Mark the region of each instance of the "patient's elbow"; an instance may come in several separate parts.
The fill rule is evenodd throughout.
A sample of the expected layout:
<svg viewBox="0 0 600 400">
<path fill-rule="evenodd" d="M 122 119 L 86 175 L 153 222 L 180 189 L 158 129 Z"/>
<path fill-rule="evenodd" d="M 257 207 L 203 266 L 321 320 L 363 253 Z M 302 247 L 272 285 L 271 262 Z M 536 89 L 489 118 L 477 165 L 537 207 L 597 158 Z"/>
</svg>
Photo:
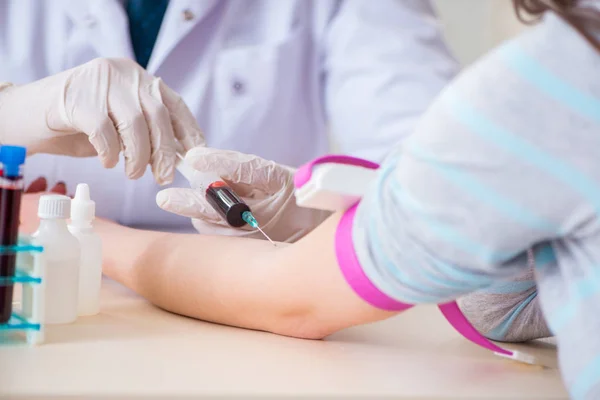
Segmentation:
<svg viewBox="0 0 600 400">
<path fill-rule="evenodd" d="M 277 334 L 296 338 L 314 340 L 320 340 L 344 328 L 345 327 L 334 326 L 331 321 L 327 321 L 317 317 L 314 313 L 306 312 L 301 313 L 292 313 L 278 317 L 269 328 L 270 332 Z"/>
<path fill-rule="evenodd" d="M 379 321 L 393 316 L 398 313 L 375 308 L 356 296 L 342 301 L 307 302 L 296 308 L 289 308 L 282 312 L 274 322 L 270 331 L 279 334 L 298 338 L 319 340 L 351 327 Z"/>
<path fill-rule="evenodd" d="M 273 333 L 298 338 L 316 340 L 320 340 L 344 329 L 365 323 L 383 319 L 395 314 L 376 310 L 357 299 L 355 303 L 351 301 L 346 302 L 326 301 L 304 301 L 294 302 L 293 306 L 281 308 L 267 330 Z"/>
</svg>

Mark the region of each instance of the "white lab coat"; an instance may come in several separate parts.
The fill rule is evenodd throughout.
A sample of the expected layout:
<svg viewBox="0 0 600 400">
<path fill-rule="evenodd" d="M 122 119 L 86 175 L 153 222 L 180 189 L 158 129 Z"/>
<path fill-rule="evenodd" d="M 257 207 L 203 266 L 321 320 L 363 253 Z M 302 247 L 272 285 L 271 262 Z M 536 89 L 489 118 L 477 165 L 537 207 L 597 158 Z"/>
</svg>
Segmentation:
<svg viewBox="0 0 600 400">
<path fill-rule="evenodd" d="M 149 72 L 160 77 L 183 97 L 204 130 L 208 145 L 251 153 L 294 166 L 329 151 L 329 130 L 342 153 L 380 160 L 390 147 L 411 131 L 418 117 L 455 72 L 458 66 L 445 46 L 430 3 L 418 0 L 170 0 L 148 67 Z M 0 4 L 0 80 L 24 84 L 81 64 L 98 57 L 134 57 L 128 31 L 128 20 L 121 0 L 2 0 Z M 50 181 L 64 180 L 72 191 L 78 181 L 90 184 L 98 214 L 128 225 L 170 229 L 190 226 L 187 220 L 164 212 L 155 205 L 154 197 L 159 189 L 149 172 L 138 181 L 127 181 L 121 164 L 112 170 L 103 170 L 97 159 L 74 159 L 40 154 L 27 161 L 26 180 L 45 175 Z M 182 186 L 186 183 L 179 176 L 174 185 Z"/>
</svg>

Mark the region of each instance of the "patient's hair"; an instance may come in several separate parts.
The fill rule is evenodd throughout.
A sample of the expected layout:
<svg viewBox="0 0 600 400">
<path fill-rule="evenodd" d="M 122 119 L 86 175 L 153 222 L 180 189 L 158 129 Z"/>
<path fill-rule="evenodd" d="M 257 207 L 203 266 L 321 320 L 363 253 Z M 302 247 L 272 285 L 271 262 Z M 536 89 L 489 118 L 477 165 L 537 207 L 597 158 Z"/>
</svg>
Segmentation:
<svg viewBox="0 0 600 400">
<path fill-rule="evenodd" d="M 586 38 L 588 42 L 600 52 L 600 10 L 582 5 L 580 0 L 513 0 L 513 4 L 519 19 L 528 24 L 537 22 L 546 11 L 552 11 L 567 22 L 582 35 Z M 524 14 L 529 14 L 530 18 L 526 18 Z"/>
</svg>

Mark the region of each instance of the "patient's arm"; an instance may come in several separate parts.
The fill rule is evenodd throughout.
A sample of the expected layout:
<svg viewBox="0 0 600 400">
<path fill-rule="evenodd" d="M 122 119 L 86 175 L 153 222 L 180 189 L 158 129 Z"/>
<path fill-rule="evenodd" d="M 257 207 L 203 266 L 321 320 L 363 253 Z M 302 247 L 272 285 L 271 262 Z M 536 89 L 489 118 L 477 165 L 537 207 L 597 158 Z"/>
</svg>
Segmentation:
<svg viewBox="0 0 600 400">
<path fill-rule="evenodd" d="M 334 252 L 334 232 L 340 216 L 335 215 L 302 240 L 292 245 L 279 244 L 275 247 L 265 241 L 232 237 L 176 234 L 136 230 L 101 221 L 98 226 L 105 250 L 104 274 L 127 286 L 158 306 L 172 312 L 212 322 L 306 338 L 320 338 L 346 327 L 386 318 L 394 314 L 373 308 L 355 295 L 339 272 Z"/>
</svg>

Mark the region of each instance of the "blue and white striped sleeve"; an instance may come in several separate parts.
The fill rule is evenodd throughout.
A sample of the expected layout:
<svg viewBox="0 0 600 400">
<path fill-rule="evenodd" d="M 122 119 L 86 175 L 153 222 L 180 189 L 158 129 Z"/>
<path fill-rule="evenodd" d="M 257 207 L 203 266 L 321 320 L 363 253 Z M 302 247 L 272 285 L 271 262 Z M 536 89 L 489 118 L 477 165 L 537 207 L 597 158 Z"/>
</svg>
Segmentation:
<svg viewBox="0 0 600 400">
<path fill-rule="evenodd" d="M 474 292 L 495 293 L 502 282 L 519 280 L 528 272 L 527 249 L 535 249 L 535 288 L 529 283 L 514 283 L 525 297 L 513 305 L 514 309 L 522 308 L 516 317 L 495 325 L 487 335 L 507 338 L 509 322 L 513 328 L 544 318 L 558 340 L 562 372 L 572 397 L 586 399 L 600 396 L 600 185 L 600 72 L 600 54 L 569 26 L 555 18 L 548 18 L 542 25 L 500 48 L 470 68 L 446 88 L 419 123 L 415 131 L 383 164 L 377 181 L 358 207 L 352 232 L 354 248 L 365 275 L 382 293 L 399 302 L 415 304 L 445 302 Z M 502 298 L 491 294 L 487 299 L 493 304 Z M 536 333 L 521 331 L 522 336 L 544 334 L 541 329 Z"/>
<path fill-rule="evenodd" d="M 488 287 L 498 280 L 513 278 L 526 272 L 528 248 L 570 234 L 581 217 L 575 208 L 583 204 L 582 195 L 594 191 L 587 187 L 595 178 L 581 173 L 581 168 L 589 168 L 588 161 L 597 159 L 587 135 L 594 134 L 600 126 L 593 118 L 596 99 L 586 93 L 588 81 L 599 81 L 596 66 L 598 57 L 578 34 L 561 24 L 556 23 L 550 28 L 543 26 L 500 48 L 466 71 L 445 89 L 421 120 L 414 133 L 391 154 L 381 167 L 379 178 L 358 207 L 353 238 L 357 254 L 368 277 L 390 297 L 409 303 L 441 302 Z M 571 63 L 578 58 L 583 66 L 574 71 Z M 575 146 L 575 133 L 583 139 L 581 148 Z M 565 146 L 565 131 L 570 133 L 569 146 Z M 556 56 L 562 49 L 568 56 Z"/>
</svg>

